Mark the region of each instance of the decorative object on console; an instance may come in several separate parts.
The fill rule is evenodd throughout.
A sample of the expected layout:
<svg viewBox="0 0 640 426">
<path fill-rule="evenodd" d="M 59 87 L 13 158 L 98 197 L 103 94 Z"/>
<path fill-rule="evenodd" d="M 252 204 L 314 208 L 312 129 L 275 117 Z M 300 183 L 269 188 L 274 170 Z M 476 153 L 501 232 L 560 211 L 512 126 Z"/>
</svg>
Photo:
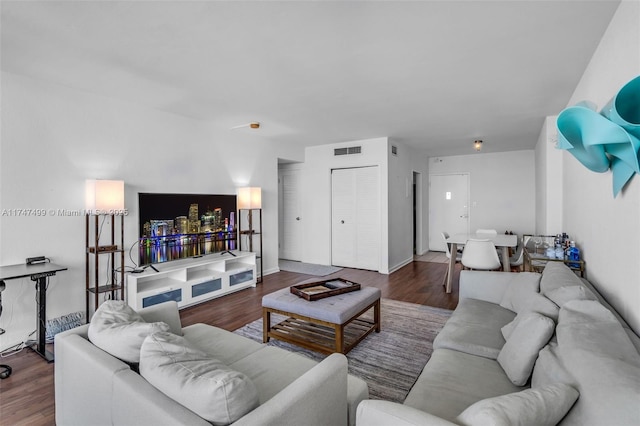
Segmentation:
<svg viewBox="0 0 640 426">
<path fill-rule="evenodd" d="M 575 106 L 564 109 L 557 118 L 558 138 L 558 148 L 566 150 L 591 171 L 603 173 L 610 169 L 613 173 L 613 193 L 615 197 L 636 173 L 640 173 L 640 75 L 625 85 L 605 107 L 598 113 L 594 104 L 587 102 L 582 102 Z"/>
<path fill-rule="evenodd" d="M 261 187 L 242 187 L 237 189 L 238 201 L 237 199 L 238 210 L 238 244 L 239 250 L 243 250 L 242 239 L 242 235 L 247 236 L 248 244 L 248 251 L 254 252 L 254 237 L 258 236 L 258 245 L 256 248 L 256 259 L 260 264 L 260 270 L 258 282 L 262 282 L 263 276 L 262 245 L 262 214 L 261 191 Z M 259 224 L 257 228 L 254 227 L 253 215 L 257 212 Z M 243 211 L 246 212 L 246 228 L 244 228 Z"/>
<path fill-rule="evenodd" d="M 124 216 L 126 212 L 124 205 L 124 182 L 120 180 L 87 180 L 85 184 L 85 247 L 86 289 L 86 319 L 90 319 L 90 299 L 93 298 L 93 311 L 99 307 L 99 295 L 103 293 L 110 293 L 111 299 L 124 299 Z M 110 240 L 106 245 L 100 245 L 100 239 L 103 225 L 109 216 L 110 228 Z M 107 255 L 107 278 L 105 283 L 100 284 L 100 258 L 102 254 Z M 115 240 L 116 224 L 116 216 L 120 216 L 119 233 L 119 247 Z M 90 226 L 92 217 L 94 218 L 92 227 Z M 117 264 L 115 254 L 119 254 Z M 102 224 L 98 223 L 102 216 Z"/>
</svg>

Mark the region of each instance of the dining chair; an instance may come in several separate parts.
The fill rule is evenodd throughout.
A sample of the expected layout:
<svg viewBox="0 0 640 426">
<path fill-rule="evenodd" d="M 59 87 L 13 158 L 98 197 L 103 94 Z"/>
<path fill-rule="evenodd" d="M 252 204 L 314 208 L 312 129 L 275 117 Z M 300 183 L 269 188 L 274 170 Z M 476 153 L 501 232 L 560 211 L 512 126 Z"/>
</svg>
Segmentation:
<svg viewBox="0 0 640 426">
<path fill-rule="evenodd" d="M 465 245 L 461 259 L 461 263 L 465 268 L 479 270 L 494 270 L 499 269 L 502 265 L 498 256 L 495 245 L 491 240 L 485 239 L 469 239 Z"/>
<path fill-rule="evenodd" d="M 447 242 L 448 237 L 449 239 L 449 235 L 446 231 L 441 233 L 443 239 L 445 243 L 446 251 L 446 255 L 448 259 L 451 259 L 451 248 L 450 243 Z M 456 256 L 454 266 L 456 262 L 457 263 L 461 262 L 461 258 L 462 254 L 459 248 L 456 253 Z M 446 284 L 448 277 L 449 269 L 448 264 L 447 266 L 443 282 L 443 286 L 447 287 L 446 286 Z"/>
<path fill-rule="evenodd" d="M 526 243 L 524 241 L 524 235 L 523 238 L 518 238 L 518 245 L 516 251 L 513 256 L 511 256 L 509 261 L 511 268 L 517 267 L 519 272 L 524 269 L 523 264 L 524 266 L 524 247 Z"/>
</svg>

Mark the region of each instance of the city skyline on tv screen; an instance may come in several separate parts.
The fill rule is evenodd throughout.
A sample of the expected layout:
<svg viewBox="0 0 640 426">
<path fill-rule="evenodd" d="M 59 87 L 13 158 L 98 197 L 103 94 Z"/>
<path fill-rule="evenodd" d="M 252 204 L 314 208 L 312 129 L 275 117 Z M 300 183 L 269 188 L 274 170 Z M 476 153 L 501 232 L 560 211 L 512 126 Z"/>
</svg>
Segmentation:
<svg viewBox="0 0 640 426">
<path fill-rule="evenodd" d="M 208 254 L 216 252 L 235 249 L 236 231 L 236 196 L 221 194 L 185 194 L 139 193 L 139 255 L 140 265 L 156 263 Z"/>
</svg>

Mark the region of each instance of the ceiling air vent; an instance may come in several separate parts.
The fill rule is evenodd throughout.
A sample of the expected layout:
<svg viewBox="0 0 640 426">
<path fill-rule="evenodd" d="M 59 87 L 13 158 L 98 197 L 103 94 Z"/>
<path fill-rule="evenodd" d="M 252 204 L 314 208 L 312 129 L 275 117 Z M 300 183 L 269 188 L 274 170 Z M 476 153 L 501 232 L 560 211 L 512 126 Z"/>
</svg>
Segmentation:
<svg viewBox="0 0 640 426">
<path fill-rule="evenodd" d="M 354 146 L 356 147 L 338 148 L 334 149 L 334 156 L 344 155 L 359 154 L 361 153 L 361 146 Z"/>
</svg>

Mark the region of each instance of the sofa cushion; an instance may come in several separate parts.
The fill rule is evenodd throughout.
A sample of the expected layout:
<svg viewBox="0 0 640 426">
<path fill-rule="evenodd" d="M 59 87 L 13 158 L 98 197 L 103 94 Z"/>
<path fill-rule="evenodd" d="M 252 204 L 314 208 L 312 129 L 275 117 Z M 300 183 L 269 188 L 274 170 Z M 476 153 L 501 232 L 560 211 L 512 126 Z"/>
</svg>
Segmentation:
<svg viewBox="0 0 640 426">
<path fill-rule="evenodd" d="M 257 388 L 260 404 L 264 403 L 305 373 L 317 365 L 317 362 L 304 356 L 291 352 L 285 351 L 276 347 L 262 345 L 259 350 L 229 365 L 233 369 L 241 372 L 251 379 Z"/>
<path fill-rule="evenodd" d="M 569 286 L 559 287 L 546 293 L 545 296 L 552 301 L 558 306 L 561 307 L 570 300 L 597 300 L 597 297 L 589 289 L 582 285 L 571 285 Z"/>
<path fill-rule="evenodd" d="M 556 321 L 557 321 L 559 312 L 559 307 L 553 302 L 544 296 L 538 293 L 530 295 L 524 308 L 522 308 L 513 321 L 501 328 L 502 335 L 505 339 L 508 339 L 516 325 L 529 313 L 534 312 L 541 314 Z"/>
<path fill-rule="evenodd" d="M 193 411 L 201 417 L 215 425 L 230 424 L 254 409 L 258 406 L 258 396 L 254 383 L 243 374 L 232 369 L 210 355 L 192 346 L 182 337 L 166 332 L 158 332 L 147 337 L 141 348 L 140 373 L 146 380 L 163 393 Z"/>
<path fill-rule="evenodd" d="M 582 284 L 581 280 L 571 269 L 561 262 L 547 262 L 542 274 L 540 281 L 540 293 L 546 296 L 551 291 L 560 287 L 580 285 Z"/>
<path fill-rule="evenodd" d="M 557 330 L 558 344 L 558 357 L 572 378 L 580 394 L 579 400 L 562 423 L 568 425 L 600 424 L 623 425 L 640 424 L 640 410 L 637 405 L 640 394 L 640 356 L 631 342 L 627 334 L 611 312 L 596 301 L 584 300 L 574 300 L 567 303 L 561 308 Z"/>
<path fill-rule="evenodd" d="M 265 345 L 223 329 L 205 324 L 198 323 L 183 328 L 183 336 L 194 346 L 211 355 L 225 364 L 230 366 L 235 362 L 261 349 Z"/>
<path fill-rule="evenodd" d="M 555 324 L 553 320 L 537 313 L 532 312 L 522 319 L 516 326 L 497 357 L 497 360 L 511 381 L 516 385 L 521 386 L 525 385 L 531 375 L 538 353 L 548 342 L 554 332 Z"/>
<path fill-rule="evenodd" d="M 534 273 L 522 273 L 515 275 L 518 279 L 513 281 L 506 289 L 500 302 L 500 306 L 511 311 L 518 313 L 528 305 L 530 296 L 539 292 L 540 276 Z"/>
<path fill-rule="evenodd" d="M 500 366 L 495 360 L 446 349 L 436 349 L 432 355 L 407 397 L 404 404 L 443 418 L 449 421 L 456 422 L 456 417 L 471 405 L 480 400 L 523 390 L 523 388 L 513 385 Z"/>
<path fill-rule="evenodd" d="M 498 355 L 505 342 L 500 330 L 505 325 L 512 321 L 515 316 L 513 312 L 496 304 L 480 300 L 467 298 L 460 300 L 457 307 L 440 332 L 436 337 L 433 344 L 434 349 L 443 348 L 451 349 L 479 356 L 495 359 Z"/>
<path fill-rule="evenodd" d="M 140 348 L 145 338 L 152 333 L 160 331 L 170 331 L 169 326 L 164 322 L 147 323 L 142 317 L 123 301 L 110 300 L 101 304 L 94 314 L 89 325 L 88 332 L 89 339 L 93 344 L 117 358 L 129 363 L 138 363 L 140 359 Z"/>
<path fill-rule="evenodd" d="M 533 388 L 509 394 L 480 401 L 467 408 L 457 419 L 460 424 L 467 426 L 483 426 L 487 425 L 506 426 L 516 425 L 547 426 L 554 426 L 563 418 L 573 405 L 579 396 L 578 392 L 573 387 L 559 383 L 540 388 Z"/>
<path fill-rule="evenodd" d="M 531 386 L 535 388 L 542 387 L 552 384 L 558 383 L 562 383 L 576 386 L 575 381 L 568 372 L 558 355 L 558 351 L 557 342 L 551 342 L 538 352 L 538 357 L 535 363 L 531 379 Z"/>
</svg>

